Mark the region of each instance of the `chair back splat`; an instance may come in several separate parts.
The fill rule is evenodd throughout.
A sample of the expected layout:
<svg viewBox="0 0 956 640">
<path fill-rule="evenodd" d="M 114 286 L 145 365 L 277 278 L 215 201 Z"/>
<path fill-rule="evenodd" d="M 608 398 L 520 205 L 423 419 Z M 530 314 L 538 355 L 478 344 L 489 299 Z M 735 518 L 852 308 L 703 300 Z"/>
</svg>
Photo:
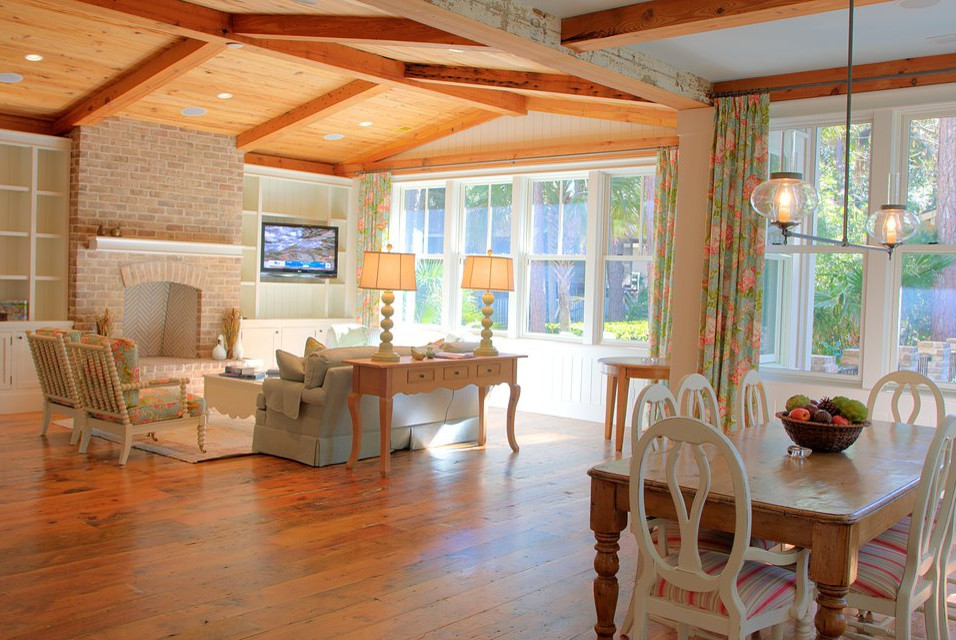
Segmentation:
<svg viewBox="0 0 956 640">
<path fill-rule="evenodd" d="M 945 401 L 937 385 L 929 378 L 915 371 L 894 371 L 880 378 L 874 385 L 869 394 L 867 402 L 868 414 L 872 416 L 877 399 L 884 387 L 895 383 L 896 387 L 891 398 L 891 410 L 894 421 L 909 424 L 915 424 L 921 410 L 921 390 L 928 392 L 934 399 L 936 406 L 936 411 L 929 421 L 924 422 L 928 426 L 939 426 L 945 417 Z M 907 419 L 902 421 L 900 410 L 900 402 L 907 391 L 912 405 L 912 409 Z"/>
<path fill-rule="evenodd" d="M 735 405 L 735 417 L 738 428 L 747 428 L 767 423 L 770 418 L 768 405 L 765 390 L 757 370 L 751 369 L 743 378 L 737 392 L 737 399 Z"/>
<path fill-rule="evenodd" d="M 721 420 L 718 402 L 715 391 L 708 380 L 702 374 L 694 373 L 683 377 L 678 387 L 677 398 L 679 415 L 696 418 L 708 424 L 719 430 Z"/>
</svg>

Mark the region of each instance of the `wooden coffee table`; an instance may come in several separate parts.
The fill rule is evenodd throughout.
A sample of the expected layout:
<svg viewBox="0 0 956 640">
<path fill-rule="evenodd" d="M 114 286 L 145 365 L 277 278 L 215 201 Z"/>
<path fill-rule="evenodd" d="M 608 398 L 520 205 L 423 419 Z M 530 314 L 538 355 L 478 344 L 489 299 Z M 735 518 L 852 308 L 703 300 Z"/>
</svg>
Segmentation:
<svg viewBox="0 0 956 640">
<path fill-rule="evenodd" d="M 209 408 L 213 408 L 220 412 L 233 418 L 249 418 L 255 414 L 256 406 L 256 398 L 261 391 L 263 380 L 236 378 L 207 373 L 203 378 L 204 387 L 203 396 L 206 402 L 207 416 Z"/>
</svg>

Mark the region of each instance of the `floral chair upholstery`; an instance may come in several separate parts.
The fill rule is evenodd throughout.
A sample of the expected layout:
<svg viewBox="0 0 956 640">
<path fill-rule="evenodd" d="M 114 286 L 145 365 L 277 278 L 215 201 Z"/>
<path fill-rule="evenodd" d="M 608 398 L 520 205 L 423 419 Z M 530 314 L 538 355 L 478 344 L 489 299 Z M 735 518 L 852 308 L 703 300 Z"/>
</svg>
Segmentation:
<svg viewBox="0 0 956 640">
<path fill-rule="evenodd" d="M 122 444 L 119 463 L 123 466 L 127 462 L 134 435 L 143 433 L 152 434 L 163 429 L 193 426 L 197 428 L 198 449 L 204 451 L 206 407 L 203 398 L 186 393 L 187 378 L 166 378 L 147 381 L 140 381 L 136 342 L 126 339 L 87 335 L 77 343 L 67 343 L 74 379 L 85 416 L 85 421 L 80 446 L 80 453 L 86 451 L 93 428 L 118 436 Z"/>
<path fill-rule="evenodd" d="M 82 335 L 80 331 L 58 328 L 39 328 L 35 333 L 27 331 L 28 342 L 43 396 L 43 418 L 41 436 L 45 436 L 51 422 L 53 413 L 68 415 L 74 418 L 74 428 L 70 444 L 76 444 L 82 430 L 81 425 L 84 414 L 79 409 L 79 402 L 66 351 L 65 342 L 78 342 Z"/>
</svg>

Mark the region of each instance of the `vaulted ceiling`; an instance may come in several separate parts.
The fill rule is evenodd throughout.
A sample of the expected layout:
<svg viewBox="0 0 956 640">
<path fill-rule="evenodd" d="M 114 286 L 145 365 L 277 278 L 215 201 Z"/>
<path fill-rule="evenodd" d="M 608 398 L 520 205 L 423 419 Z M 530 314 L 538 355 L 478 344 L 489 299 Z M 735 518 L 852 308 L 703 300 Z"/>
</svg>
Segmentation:
<svg viewBox="0 0 956 640">
<path fill-rule="evenodd" d="M 522 117 L 536 111 L 673 128 L 677 110 L 707 106 L 714 86 L 706 79 L 655 58 L 631 43 L 681 37 L 831 11 L 846 5 L 832 0 L 755 0 L 745 3 L 722 0 L 650 0 L 625 7 L 585 14 L 595 3 L 578 0 L 541 0 L 541 4 L 560 2 L 564 19 L 510 0 L 30 0 L 0 0 L 0 81 L 0 128 L 59 134 L 115 115 L 234 136 L 249 162 L 303 168 L 332 173 L 350 173 L 443 137 L 503 117 Z M 923 81 L 954 82 L 955 54 L 907 62 Z M 857 5 L 879 5 L 888 0 L 858 0 Z M 40 62 L 25 59 L 28 54 L 42 54 Z M 568 16 L 569 3 L 582 9 Z M 900 75 L 898 62 L 889 73 Z M 775 85 L 763 79 L 761 88 Z"/>
</svg>

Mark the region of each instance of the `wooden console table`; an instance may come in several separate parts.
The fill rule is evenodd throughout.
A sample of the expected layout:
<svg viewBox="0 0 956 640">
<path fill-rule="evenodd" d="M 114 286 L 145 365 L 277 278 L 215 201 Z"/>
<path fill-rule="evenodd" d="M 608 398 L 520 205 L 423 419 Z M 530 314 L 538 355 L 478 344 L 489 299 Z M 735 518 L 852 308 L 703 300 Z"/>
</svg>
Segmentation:
<svg viewBox="0 0 956 640">
<path fill-rule="evenodd" d="M 357 463 L 362 437 L 360 406 L 360 398 L 363 394 L 379 396 L 380 426 L 380 474 L 385 478 L 390 470 L 390 435 L 393 397 L 399 393 L 410 394 L 424 393 L 440 388 L 455 390 L 470 385 L 478 386 L 479 431 L 477 444 L 484 446 L 486 439 L 484 416 L 484 401 L 489 387 L 501 383 L 510 385 L 510 395 L 507 412 L 507 435 L 512 451 L 520 450 L 514 435 L 514 418 L 520 391 L 516 376 L 519 355 L 500 355 L 460 359 L 438 359 L 415 361 L 408 356 L 395 363 L 373 361 L 369 358 L 344 360 L 353 367 L 353 386 L 348 401 L 353 433 L 352 446 L 347 468 L 352 469 Z"/>
</svg>

